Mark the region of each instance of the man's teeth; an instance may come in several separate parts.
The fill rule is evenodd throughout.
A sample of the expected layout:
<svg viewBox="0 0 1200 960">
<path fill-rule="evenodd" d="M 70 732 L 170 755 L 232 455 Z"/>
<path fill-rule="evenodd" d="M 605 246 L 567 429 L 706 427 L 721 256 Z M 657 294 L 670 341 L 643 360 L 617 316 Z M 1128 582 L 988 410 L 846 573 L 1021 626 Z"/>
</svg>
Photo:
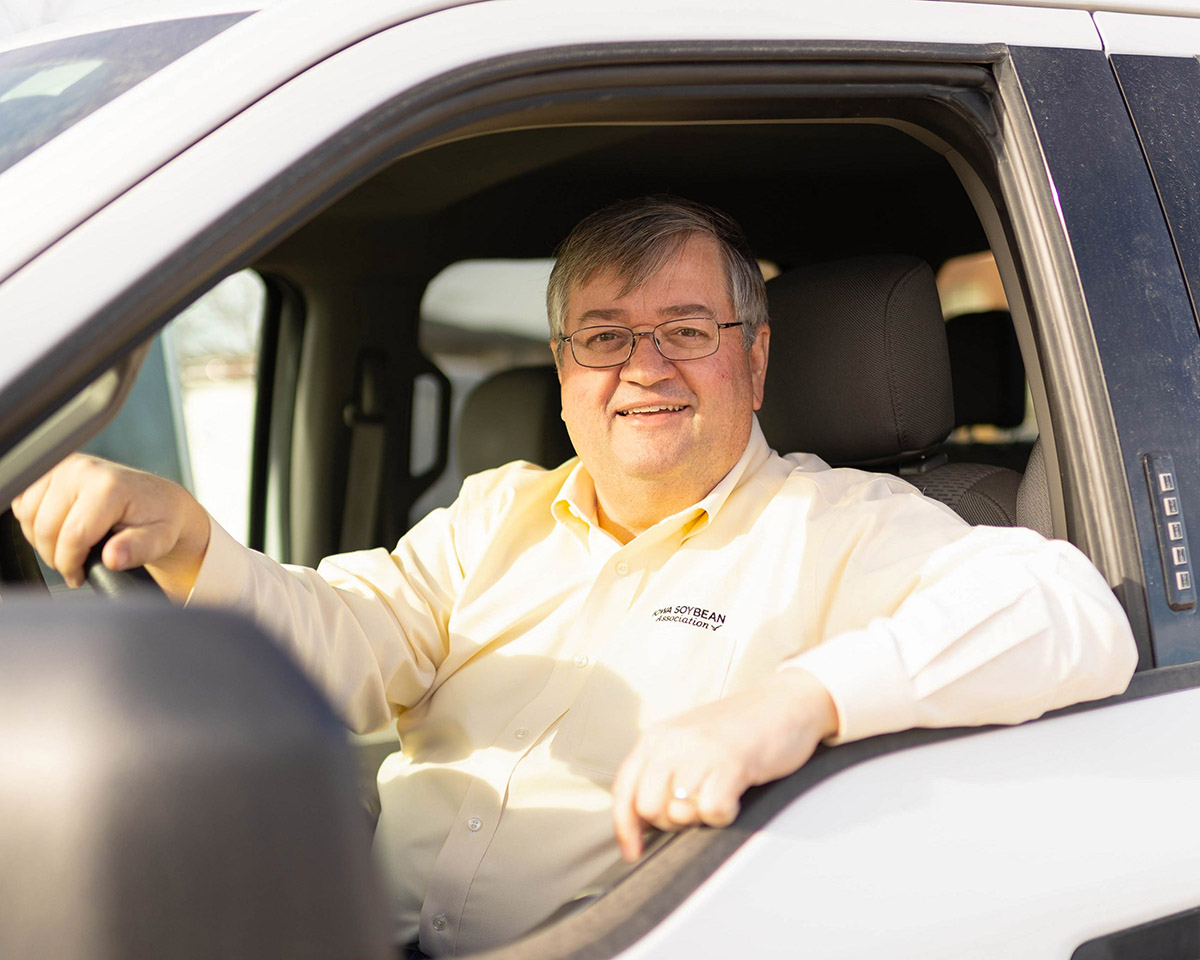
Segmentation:
<svg viewBox="0 0 1200 960">
<path fill-rule="evenodd" d="M 675 412 L 683 410 L 685 406 L 663 405 L 657 405 L 631 409 L 624 411 L 619 411 L 619 415 L 626 416 L 632 414 L 645 414 L 661 412 L 665 411 L 670 412 Z"/>
</svg>

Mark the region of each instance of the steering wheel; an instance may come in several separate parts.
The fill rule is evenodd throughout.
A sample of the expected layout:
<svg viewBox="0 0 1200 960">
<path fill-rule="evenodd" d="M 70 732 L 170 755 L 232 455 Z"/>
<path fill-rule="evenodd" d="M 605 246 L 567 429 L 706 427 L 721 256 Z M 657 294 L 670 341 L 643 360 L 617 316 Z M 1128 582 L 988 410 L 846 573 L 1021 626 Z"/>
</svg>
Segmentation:
<svg viewBox="0 0 1200 960">
<path fill-rule="evenodd" d="M 33 548 L 25 538 L 10 508 L 0 513 L 0 593 L 7 595 L 10 587 L 20 590 L 34 589 L 43 593 L 47 592 L 47 586 Z M 96 593 L 114 599 L 134 597 L 154 592 L 162 596 L 162 590 L 145 569 L 140 567 L 128 571 L 114 572 L 104 566 L 100 558 L 103 547 L 111 536 L 111 531 L 89 553 L 84 563 L 85 577 Z"/>
<path fill-rule="evenodd" d="M 86 579 L 96 593 L 112 599 L 125 599 L 156 594 L 161 597 L 165 597 L 160 587 L 144 567 L 139 567 L 123 571 L 113 571 L 106 567 L 101 560 L 101 554 L 104 546 L 113 534 L 110 532 L 90 550 L 84 562 L 83 567 Z"/>
</svg>

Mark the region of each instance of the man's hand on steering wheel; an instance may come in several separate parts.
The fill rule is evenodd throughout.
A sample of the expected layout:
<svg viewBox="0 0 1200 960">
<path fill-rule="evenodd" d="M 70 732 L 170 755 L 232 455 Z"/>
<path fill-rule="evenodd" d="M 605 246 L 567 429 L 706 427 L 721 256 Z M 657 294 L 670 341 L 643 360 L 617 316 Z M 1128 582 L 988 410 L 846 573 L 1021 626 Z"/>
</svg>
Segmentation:
<svg viewBox="0 0 1200 960">
<path fill-rule="evenodd" d="M 208 514 L 184 488 L 154 475 L 89 456 L 74 453 L 13 500 L 12 508 L 26 538 L 71 587 L 81 586 L 85 578 L 84 563 L 89 553 L 111 530 L 114 534 L 104 543 L 101 555 L 103 566 L 114 572 L 144 567 L 168 596 L 182 602 L 189 594 L 207 549 L 209 534 Z"/>
</svg>

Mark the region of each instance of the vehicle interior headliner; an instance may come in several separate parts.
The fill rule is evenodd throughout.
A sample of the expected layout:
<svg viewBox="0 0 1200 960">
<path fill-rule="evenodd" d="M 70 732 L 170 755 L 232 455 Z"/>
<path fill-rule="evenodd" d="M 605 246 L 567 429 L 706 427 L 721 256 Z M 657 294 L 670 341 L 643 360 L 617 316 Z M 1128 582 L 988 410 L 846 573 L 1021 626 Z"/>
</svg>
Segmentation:
<svg viewBox="0 0 1200 960">
<path fill-rule="evenodd" d="M 420 261 L 430 275 L 451 262 L 469 258 L 546 256 L 581 216 L 617 198 L 663 193 L 706 201 L 726 210 L 742 223 L 757 253 L 784 266 L 867 253 L 907 252 L 937 265 L 951 255 L 987 246 L 978 218 L 949 164 L 938 154 L 899 129 L 879 123 L 770 122 L 629 126 L 595 125 L 516 130 L 450 142 L 404 157 L 347 194 L 264 258 L 261 269 L 302 263 L 312 257 L 345 256 L 363 268 L 392 272 L 402 262 L 407 275 Z"/>
</svg>

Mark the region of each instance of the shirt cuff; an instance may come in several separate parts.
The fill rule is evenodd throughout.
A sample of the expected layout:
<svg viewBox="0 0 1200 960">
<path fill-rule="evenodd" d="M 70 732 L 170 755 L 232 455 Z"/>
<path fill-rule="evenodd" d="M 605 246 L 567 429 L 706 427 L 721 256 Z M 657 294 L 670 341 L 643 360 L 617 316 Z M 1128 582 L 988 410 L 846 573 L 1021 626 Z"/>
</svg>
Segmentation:
<svg viewBox="0 0 1200 960">
<path fill-rule="evenodd" d="M 781 664 L 779 670 L 803 669 L 816 678 L 829 692 L 837 711 L 838 731 L 828 742 L 835 744 L 914 727 L 916 720 L 916 705 L 910 677 L 896 651 L 894 641 L 881 619 L 863 629 L 842 634 Z"/>
<path fill-rule="evenodd" d="M 239 599 L 243 592 L 249 573 L 248 551 L 209 515 L 210 532 L 208 546 L 192 589 L 185 602 L 185 606 L 229 606 Z"/>
</svg>

